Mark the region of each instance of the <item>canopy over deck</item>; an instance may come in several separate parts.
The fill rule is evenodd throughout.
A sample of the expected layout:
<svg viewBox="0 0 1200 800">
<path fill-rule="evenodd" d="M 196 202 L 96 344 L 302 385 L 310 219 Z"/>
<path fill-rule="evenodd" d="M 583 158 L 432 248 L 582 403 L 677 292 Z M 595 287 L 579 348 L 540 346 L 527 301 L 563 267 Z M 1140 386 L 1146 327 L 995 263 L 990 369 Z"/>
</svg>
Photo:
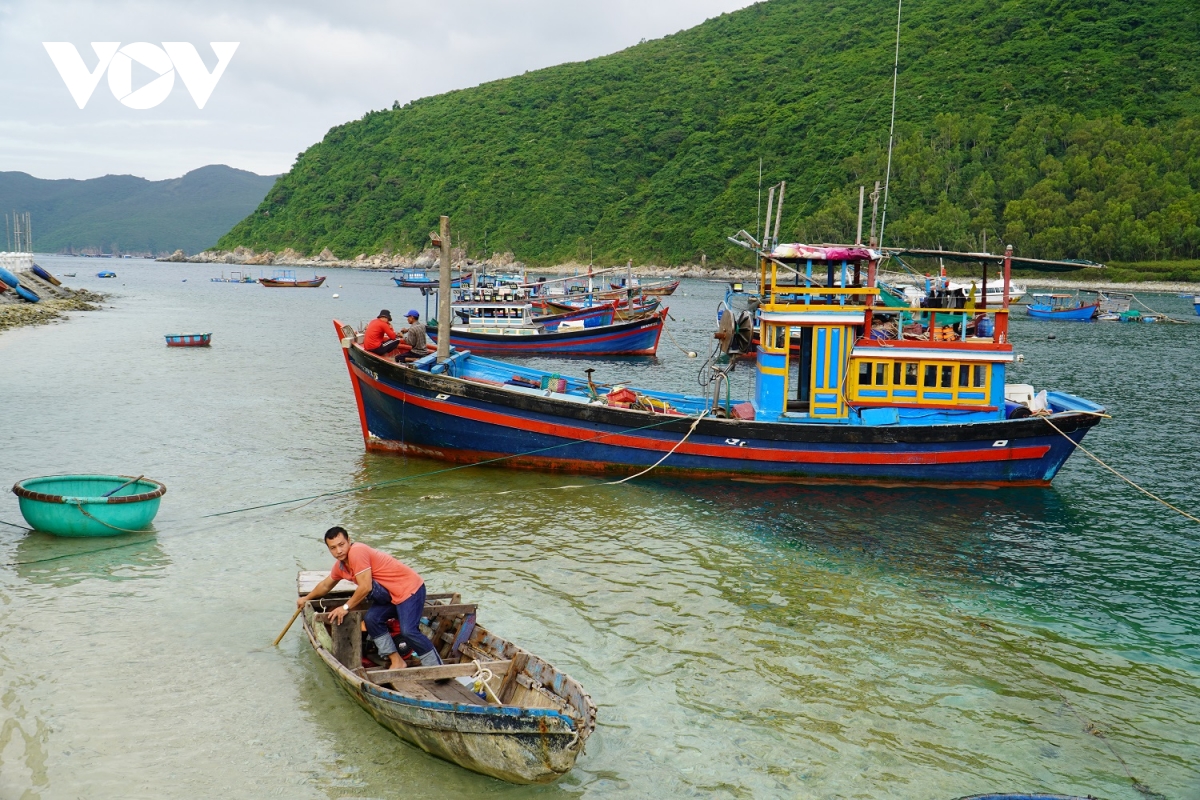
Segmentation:
<svg viewBox="0 0 1200 800">
<path fill-rule="evenodd" d="M 1004 253 L 995 254 L 991 253 L 965 252 L 910 248 L 883 247 L 883 253 L 887 255 L 906 256 L 914 258 L 934 258 L 967 263 L 983 263 L 992 262 L 1003 263 L 1006 257 Z M 1065 271 L 1081 269 L 1103 269 L 1106 265 L 1086 260 L 1049 260 L 1014 256 L 1011 259 L 1012 264 L 1020 268 L 1045 271 Z"/>
</svg>

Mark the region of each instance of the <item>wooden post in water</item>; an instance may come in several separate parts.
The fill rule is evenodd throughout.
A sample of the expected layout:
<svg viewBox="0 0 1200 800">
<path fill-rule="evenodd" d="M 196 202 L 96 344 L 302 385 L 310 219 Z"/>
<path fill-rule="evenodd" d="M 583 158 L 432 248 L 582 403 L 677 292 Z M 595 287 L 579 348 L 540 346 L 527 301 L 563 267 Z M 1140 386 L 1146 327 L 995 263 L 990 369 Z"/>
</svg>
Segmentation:
<svg viewBox="0 0 1200 800">
<path fill-rule="evenodd" d="M 452 315 L 451 296 L 451 258 L 449 216 L 442 215 L 440 219 L 440 229 L 441 251 L 439 285 L 438 330 L 436 359 L 440 363 L 444 362 L 450 357 Z"/>
</svg>

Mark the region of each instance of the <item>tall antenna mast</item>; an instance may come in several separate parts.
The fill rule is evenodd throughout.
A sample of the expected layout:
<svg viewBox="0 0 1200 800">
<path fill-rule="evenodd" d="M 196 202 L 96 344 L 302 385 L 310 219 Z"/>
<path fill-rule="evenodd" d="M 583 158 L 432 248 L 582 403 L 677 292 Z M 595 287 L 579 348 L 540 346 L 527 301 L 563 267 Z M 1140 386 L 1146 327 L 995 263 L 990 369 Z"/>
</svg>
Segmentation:
<svg viewBox="0 0 1200 800">
<path fill-rule="evenodd" d="M 883 247 L 890 181 L 890 173 L 893 153 L 897 87 L 901 23 L 902 0 L 898 0 L 894 70 L 893 77 L 893 91 L 887 165 L 884 190 L 884 200 L 880 226 L 879 247 Z"/>
<path fill-rule="evenodd" d="M 762 211 L 762 180 L 763 160 L 760 156 L 758 179 L 758 197 L 757 206 L 756 229 L 756 233 L 762 229 L 761 219 Z"/>
</svg>

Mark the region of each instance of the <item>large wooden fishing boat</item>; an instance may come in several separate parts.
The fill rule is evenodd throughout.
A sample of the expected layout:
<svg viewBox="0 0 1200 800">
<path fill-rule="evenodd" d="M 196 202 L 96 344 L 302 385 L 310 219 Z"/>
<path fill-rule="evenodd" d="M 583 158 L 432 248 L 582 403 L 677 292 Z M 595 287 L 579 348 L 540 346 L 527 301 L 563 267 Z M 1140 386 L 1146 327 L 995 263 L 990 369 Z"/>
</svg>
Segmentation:
<svg viewBox="0 0 1200 800">
<path fill-rule="evenodd" d="M 762 332 L 762 342 L 754 349 L 754 394 L 738 402 L 729 397 L 729 374 L 738 360 L 712 359 L 709 397 L 594 385 L 590 380 L 569 379 L 459 351 L 440 364 L 433 356 L 401 366 L 363 351 L 359 332 L 337 322 L 367 449 L 413 453 L 466 462 L 500 458 L 504 466 L 623 473 L 657 464 L 660 472 L 767 480 L 902 483 L 966 486 L 1047 486 L 1085 433 L 1105 415 L 1101 406 L 1067 393 L 1006 384 L 1006 370 L 1014 355 L 1008 335 L 1009 307 L 924 308 L 928 326 L 913 323 L 911 311 L 875 306 L 877 252 L 858 247 L 810 248 L 803 257 L 760 251 L 760 301 L 752 313 Z M 1005 283 L 1012 267 L 1005 261 Z M 848 278 L 850 265 L 859 281 Z"/>
<path fill-rule="evenodd" d="M 470 770 L 517 784 L 550 783 L 570 771 L 596 725 L 596 706 L 579 683 L 544 660 L 477 625 L 477 605 L 462 602 L 458 594 L 428 594 L 421 628 L 437 646 L 444 665 L 401 669 L 364 668 L 364 655 L 369 663 L 372 645 L 360 630 L 364 610 L 351 611 L 340 625 L 331 624 L 326 612 L 343 603 L 356 586 L 343 580 L 324 598 L 307 604 L 303 613 L 303 628 L 313 649 L 346 693 L 389 731 L 425 751 Z M 301 572 L 296 585 L 300 596 L 308 594 L 328 573 Z"/>
</svg>

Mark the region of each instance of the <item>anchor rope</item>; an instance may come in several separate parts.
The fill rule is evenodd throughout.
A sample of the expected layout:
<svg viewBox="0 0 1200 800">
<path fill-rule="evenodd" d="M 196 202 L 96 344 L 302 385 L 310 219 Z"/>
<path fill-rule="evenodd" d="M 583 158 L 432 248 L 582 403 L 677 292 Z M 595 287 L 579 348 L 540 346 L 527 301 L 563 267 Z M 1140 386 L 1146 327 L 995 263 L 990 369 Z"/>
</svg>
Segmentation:
<svg viewBox="0 0 1200 800">
<path fill-rule="evenodd" d="M 219 517 L 302 502 L 306 505 L 316 500 L 397 484 L 514 459 L 575 445 L 654 428 L 680 420 L 679 416 L 670 416 L 665 419 L 643 426 L 602 434 L 591 438 L 574 440 L 528 451 L 426 472 L 398 478 L 364 484 L 344 489 L 308 496 L 204 515 L 200 519 Z M 696 420 L 697 424 L 709 411 L 705 410 Z"/>
<path fill-rule="evenodd" d="M 994 637 L 993 641 L 999 642 L 1000 646 L 1024 660 L 1027 666 L 1051 687 L 1063 703 L 1081 724 L 1084 731 L 1101 740 L 1111 754 L 1120 765 L 1134 790 L 1149 800 L 1166 800 L 1165 796 L 1154 791 L 1147 785 L 1134 776 L 1127 762 L 1118 752 L 1103 730 L 1079 711 L 1053 679 L 1037 666 L 1027 653 L 1022 652 L 1000 637 Z M 985 630 L 996 632 L 999 625 L 963 614 L 963 618 L 978 625 Z"/>
<path fill-rule="evenodd" d="M 11 523 L 3 520 L 0 520 L 0 524 L 7 525 L 16 528 L 29 531 L 35 530 L 26 526 Z"/>
<path fill-rule="evenodd" d="M 1137 490 L 1142 493 L 1193 522 L 1200 523 L 1200 517 L 1195 516 L 1177 507 L 1141 486 L 1112 467 L 1064 432 L 1047 417 L 1043 417 L 1044 421 L 1081 451 L 1097 463 Z"/>
<path fill-rule="evenodd" d="M 1176 324 L 1190 324 L 1182 320 L 1178 320 L 1151 308 L 1143 302 L 1135 294 L 1133 296 L 1134 301 L 1144 309 L 1154 314 L 1164 321 Z"/>
<path fill-rule="evenodd" d="M 590 488 L 619 485 L 649 473 L 660 465 L 683 445 L 695 430 L 701 420 L 710 412 L 707 408 L 695 420 L 684 437 L 661 458 L 651 466 L 633 475 L 628 476 L 619 480 L 594 484 L 588 484 L 566 485 L 554 487 L 547 487 L 544 491 Z M 504 495 L 518 492 L 523 490 L 505 490 L 495 494 Z"/>
</svg>

